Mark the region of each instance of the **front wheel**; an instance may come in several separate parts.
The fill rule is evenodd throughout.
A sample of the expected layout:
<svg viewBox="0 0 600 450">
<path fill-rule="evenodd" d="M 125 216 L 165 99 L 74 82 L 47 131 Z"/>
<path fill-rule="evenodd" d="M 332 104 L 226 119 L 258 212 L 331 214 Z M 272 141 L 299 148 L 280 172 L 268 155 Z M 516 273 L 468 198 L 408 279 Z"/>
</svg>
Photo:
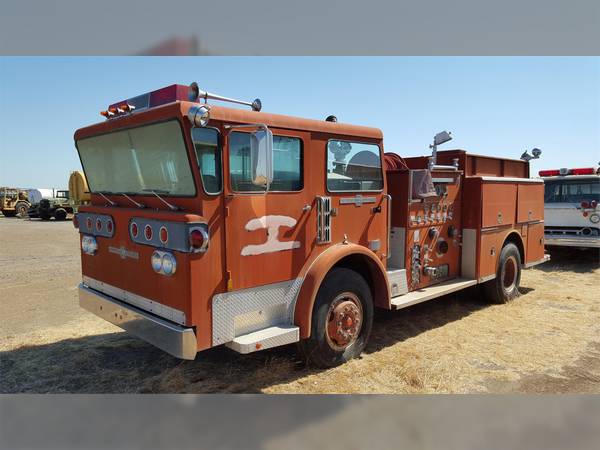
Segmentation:
<svg viewBox="0 0 600 450">
<path fill-rule="evenodd" d="M 499 263 L 497 273 L 495 279 L 489 281 L 483 284 L 484 292 L 485 296 L 490 302 L 500 304 L 509 302 L 519 295 L 519 289 L 521 274 L 520 254 L 518 249 L 514 243 L 507 243 L 502 249 L 499 259 Z"/>
<path fill-rule="evenodd" d="M 358 272 L 345 268 L 334 268 L 326 277 L 319 289 L 312 313 L 311 336 L 300 342 L 300 348 L 307 361 L 321 368 L 327 368 L 339 365 L 361 354 L 365 347 L 371 331 L 373 319 L 373 302 L 370 288 L 366 281 Z"/>
<path fill-rule="evenodd" d="M 16 213 L 19 217 L 23 218 L 27 217 L 29 208 L 28 204 L 24 202 L 18 202 L 16 205 L 15 209 Z"/>
</svg>

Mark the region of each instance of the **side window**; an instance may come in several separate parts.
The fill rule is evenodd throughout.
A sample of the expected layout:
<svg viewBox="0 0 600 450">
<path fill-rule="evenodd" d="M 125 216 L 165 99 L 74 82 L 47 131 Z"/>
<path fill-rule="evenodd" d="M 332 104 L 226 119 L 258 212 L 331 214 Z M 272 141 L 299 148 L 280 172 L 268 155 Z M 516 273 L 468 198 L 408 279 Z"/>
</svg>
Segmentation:
<svg viewBox="0 0 600 450">
<path fill-rule="evenodd" d="M 545 186 L 544 203 L 557 203 L 561 201 L 561 183 L 546 183 Z"/>
<path fill-rule="evenodd" d="M 374 144 L 370 144 L 333 140 L 329 140 L 327 147 L 327 187 L 329 191 L 380 191 L 383 187 L 383 180 L 380 154 L 380 150 L 378 146 Z"/>
<path fill-rule="evenodd" d="M 300 139 L 292 137 L 280 136 L 273 136 L 273 181 L 269 187 L 269 191 L 297 191 L 303 189 L 302 156 L 302 147 Z M 257 155 L 251 154 L 250 133 L 232 132 L 229 136 L 229 161 L 231 190 L 238 192 L 261 192 L 265 189 L 259 185 L 255 185 L 252 180 L 252 169 L 256 162 Z"/>
<path fill-rule="evenodd" d="M 209 128 L 192 128 L 192 137 L 203 184 L 206 192 L 210 194 L 216 194 L 221 192 L 222 186 L 221 153 L 219 142 L 219 134 L 217 130 Z"/>
<path fill-rule="evenodd" d="M 302 147 L 300 139 L 292 137 L 280 136 L 273 136 L 273 182 L 269 190 L 276 191 L 297 191 L 302 190 L 303 186 L 302 159 Z"/>
</svg>

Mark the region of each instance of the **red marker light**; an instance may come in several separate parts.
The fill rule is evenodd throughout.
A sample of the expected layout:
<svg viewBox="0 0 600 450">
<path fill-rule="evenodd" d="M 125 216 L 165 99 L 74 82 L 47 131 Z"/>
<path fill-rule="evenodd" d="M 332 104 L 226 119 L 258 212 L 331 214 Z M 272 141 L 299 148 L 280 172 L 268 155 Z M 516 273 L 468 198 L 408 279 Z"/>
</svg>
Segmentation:
<svg viewBox="0 0 600 450">
<path fill-rule="evenodd" d="M 150 241 L 152 239 L 153 233 L 152 228 L 150 225 L 146 225 L 144 229 L 144 233 L 146 240 Z"/>
<path fill-rule="evenodd" d="M 132 222 L 130 228 L 131 233 L 132 237 L 137 238 L 138 234 L 138 225 L 134 222 Z"/>
<path fill-rule="evenodd" d="M 590 205 L 589 204 L 587 201 L 582 201 L 581 203 L 581 207 L 583 208 L 587 208 L 585 209 L 589 208 Z"/>
<path fill-rule="evenodd" d="M 96 229 L 97 231 L 101 231 L 102 229 L 102 223 L 100 219 L 98 218 L 96 221 Z"/>
<path fill-rule="evenodd" d="M 92 220 L 89 216 L 86 220 L 86 225 L 88 230 L 91 230 L 92 228 Z"/>
<path fill-rule="evenodd" d="M 113 224 L 112 220 L 109 220 L 107 223 L 107 229 L 108 233 L 112 234 L 113 230 Z"/>
<path fill-rule="evenodd" d="M 195 229 L 191 231 L 189 236 L 190 244 L 194 249 L 202 249 L 206 244 L 206 235 L 202 231 L 198 229 Z"/>
<path fill-rule="evenodd" d="M 164 244 L 166 244 L 168 240 L 168 232 L 166 228 L 164 226 L 160 228 L 159 235 L 160 241 Z"/>
</svg>

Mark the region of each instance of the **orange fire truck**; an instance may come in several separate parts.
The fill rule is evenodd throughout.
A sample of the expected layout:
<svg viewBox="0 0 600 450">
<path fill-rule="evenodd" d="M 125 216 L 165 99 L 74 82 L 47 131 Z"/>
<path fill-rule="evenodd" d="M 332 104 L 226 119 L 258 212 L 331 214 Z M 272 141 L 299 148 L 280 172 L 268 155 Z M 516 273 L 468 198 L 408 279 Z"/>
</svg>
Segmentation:
<svg viewBox="0 0 600 450">
<path fill-rule="evenodd" d="M 179 358 L 194 359 L 198 351 L 223 344 L 243 354 L 297 341 L 307 360 L 320 367 L 331 367 L 359 355 L 366 345 L 372 326 L 374 308 L 400 309 L 481 283 L 492 302 L 507 302 L 518 295 L 521 270 L 544 261 L 543 180 L 529 178 L 528 162 L 468 154 L 464 150 L 437 151 L 437 146 L 451 139 L 449 132 L 436 134 L 431 157 L 402 158 L 394 153 L 384 153 L 382 132 L 378 129 L 339 123 L 333 115 L 322 121 L 261 112 L 261 101 L 245 102 L 204 92 L 194 83 L 190 86 L 174 85 L 110 105 L 102 114 L 107 120 L 75 131 L 75 142 L 91 193 L 91 204 L 81 207 L 73 222 L 80 232 L 83 280 L 79 288 L 80 306 Z M 215 105 L 212 100 L 248 105 L 250 110 Z"/>
</svg>

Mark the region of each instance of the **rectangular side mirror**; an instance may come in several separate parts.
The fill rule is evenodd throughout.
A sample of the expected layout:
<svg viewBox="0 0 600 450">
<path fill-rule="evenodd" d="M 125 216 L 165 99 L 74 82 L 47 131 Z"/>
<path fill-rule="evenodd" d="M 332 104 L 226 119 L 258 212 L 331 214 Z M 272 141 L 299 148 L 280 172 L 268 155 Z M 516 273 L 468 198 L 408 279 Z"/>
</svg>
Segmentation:
<svg viewBox="0 0 600 450">
<path fill-rule="evenodd" d="M 252 183 L 258 186 L 264 186 L 267 191 L 273 179 L 273 167 L 272 163 L 273 157 L 273 135 L 270 130 L 261 128 L 260 130 L 256 131 L 251 134 L 251 151 L 252 173 Z"/>
</svg>

